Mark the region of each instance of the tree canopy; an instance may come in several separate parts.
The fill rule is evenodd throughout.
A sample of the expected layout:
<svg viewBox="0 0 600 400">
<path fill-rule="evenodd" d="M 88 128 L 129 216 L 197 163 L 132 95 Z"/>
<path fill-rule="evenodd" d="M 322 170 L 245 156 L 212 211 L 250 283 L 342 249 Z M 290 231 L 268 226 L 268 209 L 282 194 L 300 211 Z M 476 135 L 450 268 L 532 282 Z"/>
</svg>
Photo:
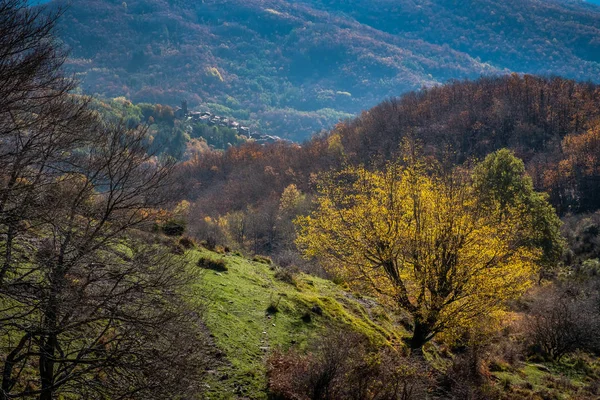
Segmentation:
<svg viewBox="0 0 600 400">
<path fill-rule="evenodd" d="M 412 159 L 407 166 L 391 161 L 381 170 L 372 171 L 364 167 L 351 167 L 322 177 L 318 188 L 317 209 L 310 216 L 296 220 L 300 227 L 298 243 L 306 256 L 318 258 L 328 271 L 340 276 L 355 289 L 374 295 L 389 306 L 407 311 L 413 317 L 412 347 L 419 348 L 439 333 L 467 326 L 480 316 L 502 311 L 504 301 L 522 294 L 529 286 L 539 267 L 540 246 L 521 240 L 525 227 L 521 219 L 520 205 L 511 202 L 498 206 L 482 207 L 486 193 L 474 183 L 478 180 L 466 169 L 455 169 L 450 173 L 443 173 L 437 168 L 426 168 L 422 159 Z M 515 186 L 516 196 L 529 195 L 526 182 L 523 187 Z M 478 173 L 487 168 L 486 162 L 475 168 Z M 543 198 L 538 198 L 543 205 L 548 206 Z"/>
<path fill-rule="evenodd" d="M 499 219 L 510 218 L 509 214 L 521 224 L 520 235 L 514 239 L 532 248 L 538 248 L 542 251 L 537 263 L 546 270 L 551 269 L 556 266 L 562 255 L 564 243 L 560 233 L 561 222 L 557 215 L 555 210 L 549 203 L 547 194 L 536 192 L 533 187 L 532 179 L 527 175 L 523 161 L 516 157 L 513 152 L 507 149 L 502 149 L 488 155 L 485 159 L 474 168 L 473 175 L 473 183 L 480 202 L 480 206 L 486 208 L 491 213 L 497 213 Z"/>
</svg>

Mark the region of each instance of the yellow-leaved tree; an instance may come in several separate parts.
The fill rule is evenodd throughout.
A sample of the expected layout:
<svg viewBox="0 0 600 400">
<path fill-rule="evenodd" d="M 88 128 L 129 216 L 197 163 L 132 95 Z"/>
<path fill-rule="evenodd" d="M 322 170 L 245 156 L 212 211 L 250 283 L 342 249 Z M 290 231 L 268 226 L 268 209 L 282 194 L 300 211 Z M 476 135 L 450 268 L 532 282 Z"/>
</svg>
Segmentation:
<svg viewBox="0 0 600 400">
<path fill-rule="evenodd" d="M 482 316 L 500 312 L 506 300 L 521 295 L 530 285 L 536 273 L 541 251 L 523 239 L 524 227 L 521 207 L 516 203 L 512 209 L 482 206 L 479 193 L 468 170 L 456 169 L 451 174 L 441 174 L 418 159 L 405 166 L 391 162 L 382 171 L 372 171 L 362 167 L 352 167 L 322 177 L 319 186 L 318 207 L 310 216 L 298 218 L 296 222 L 300 228 L 297 243 L 306 256 L 318 258 L 327 270 L 341 277 L 356 290 L 377 296 L 385 305 L 407 311 L 413 318 L 413 331 L 409 343 L 413 348 L 420 348 L 437 334 L 468 326 Z"/>
</svg>

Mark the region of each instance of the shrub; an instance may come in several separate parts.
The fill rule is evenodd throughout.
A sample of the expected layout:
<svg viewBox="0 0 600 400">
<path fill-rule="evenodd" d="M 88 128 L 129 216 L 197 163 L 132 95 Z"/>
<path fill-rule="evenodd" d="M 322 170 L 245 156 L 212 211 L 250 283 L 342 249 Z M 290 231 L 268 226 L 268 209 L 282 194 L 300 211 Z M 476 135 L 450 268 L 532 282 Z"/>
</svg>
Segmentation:
<svg viewBox="0 0 600 400">
<path fill-rule="evenodd" d="M 497 397 L 489 392 L 490 373 L 487 364 L 484 359 L 485 346 L 474 345 L 466 348 L 462 353 L 456 354 L 452 360 L 452 365 L 443 374 L 440 381 L 440 385 L 446 393 L 451 394 L 450 398 L 463 399 L 492 399 Z M 510 378 L 506 378 L 501 384 L 507 391 L 512 385 Z M 496 368 L 500 365 L 494 365 Z"/>
<path fill-rule="evenodd" d="M 565 355 L 577 350 L 600 351 L 600 311 L 598 307 L 600 296 L 594 287 L 586 287 L 582 284 L 575 284 L 567 283 L 543 288 L 534 295 L 526 318 L 524 322 L 526 334 L 531 350 L 548 360 L 558 361 Z"/>
<path fill-rule="evenodd" d="M 212 251 L 215 250 L 215 249 L 217 245 L 217 239 L 213 236 L 208 236 L 204 242 L 205 248 Z"/>
<path fill-rule="evenodd" d="M 161 228 L 162 231 L 165 235 L 170 236 L 180 236 L 184 233 L 186 228 L 185 223 L 186 222 L 174 220 L 168 220 Z"/>
<path fill-rule="evenodd" d="M 588 392 L 595 395 L 600 395 L 600 381 L 595 381 L 588 384 L 585 389 Z"/>
<path fill-rule="evenodd" d="M 308 353 L 303 354 L 293 350 L 286 352 L 276 351 L 269 357 L 268 366 L 269 390 L 271 398 L 283 400 L 290 399 L 344 400 L 357 399 L 369 400 L 380 399 L 400 400 L 421 399 L 426 397 L 426 390 L 429 383 L 421 360 L 404 358 L 395 351 L 387 348 L 373 348 L 365 338 L 354 332 L 331 330 L 311 346 Z"/>
<path fill-rule="evenodd" d="M 301 267 L 305 262 L 301 256 L 297 251 L 289 250 L 285 250 L 279 252 L 273 256 L 274 262 L 281 266 L 285 268 L 295 266 Z"/>
<path fill-rule="evenodd" d="M 278 280 L 287 283 L 291 285 L 295 285 L 295 276 L 298 271 L 294 269 L 288 268 L 277 268 L 275 271 L 274 277 Z"/>
<path fill-rule="evenodd" d="M 182 247 L 186 249 L 190 249 L 195 247 L 195 243 L 193 239 L 187 236 L 185 236 L 180 238 L 179 243 Z"/>
<path fill-rule="evenodd" d="M 207 257 L 201 257 L 197 262 L 197 266 L 201 268 L 206 269 L 212 270 L 218 272 L 227 272 L 228 268 L 225 261 L 223 259 L 219 259 L 215 260 Z"/>
<path fill-rule="evenodd" d="M 510 364 L 498 360 L 494 360 L 490 362 L 489 367 L 489 371 L 494 372 L 504 372 L 510 370 Z"/>
<path fill-rule="evenodd" d="M 266 310 L 267 314 L 272 315 L 277 313 L 278 311 L 279 313 L 279 305 L 281 298 L 280 296 L 277 300 L 277 301 L 274 300 L 272 296 L 271 295 L 270 303 Z"/>
<path fill-rule="evenodd" d="M 180 245 L 176 243 L 170 248 L 172 254 L 179 255 L 184 255 L 185 253 L 185 249 Z"/>
<path fill-rule="evenodd" d="M 256 262 L 268 265 L 272 265 L 272 261 L 270 257 L 260 255 L 256 255 L 253 257 L 253 261 Z"/>
<path fill-rule="evenodd" d="M 227 240 L 220 219 L 216 218 L 204 217 L 206 218 L 191 218 L 190 221 L 189 231 L 192 236 L 199 240 L 203 247 L 212 251 L 220 244 L 225 244 Z"/>
<path fill-rule="evenodd" d="M 565 261 L 569 264 L 579 265 L 587 260 L 598 258 L 600 257 L 600 210 L 592 214 L 578 214 L 566 217 L 563 226 L 561 230 L 563 235 L 566 239 L 570 252 L 566 254 Z"/>
</svg>

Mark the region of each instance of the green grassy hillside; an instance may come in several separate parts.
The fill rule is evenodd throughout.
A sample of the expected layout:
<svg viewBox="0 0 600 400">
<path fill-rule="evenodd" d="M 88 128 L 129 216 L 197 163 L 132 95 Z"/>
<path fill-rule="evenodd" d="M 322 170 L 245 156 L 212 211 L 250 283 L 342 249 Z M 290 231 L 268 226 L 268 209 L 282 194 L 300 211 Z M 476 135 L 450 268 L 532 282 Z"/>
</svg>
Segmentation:
<svg viewBox="0 0 600 400">
<path fill-rule="evenodd" d="M 256 399 L 266 398 L 265 358 L 273 348 L 286 349 L 293 345 L 301 347 L 330 327 L 351 328 L 368 336 L 372 342 L 383 345 L 400 341 L 404 332 L 379 305 L 369 299 L 356 297 L 331 281 L 303 274 L 291 277 L 264 261 L 252 261 L 237 255 L 222 255 L 202 249 L 187 252 L 195 268 L 199 258 L 223 259 L 229 271 L 223 272 L 198 269 L 200 279 L 196 286 L 197 300 L 206 307 L 205 321 L 223 357 L 223 363 L 209 374 L 207 399 L 231 399 L 241 397 Z M 310 311 L 319 308 L 322 312 Z"/>
<path fill-rule="evenodd" d="M 186 255 L 199 278 L 194 286 L 195 294 L 194 301 L 205 308 L 204 320 L 217 348 L 218 364 L 209 371 L 204 397 L 208 399 L 267 399 L 266 361 L 271 351 L 278 349 L 305 349 L 310 342 L 332 329 L 351 329 L 366 335 L 375 345 L 399 344 L 406 332 L 394 317 L 373 300 L 349 292 L 335 282 L 304 274 L 291 275 L 260 257 L 253 261 L 236 254 L 220 254 L 201 248 L 189 250 Z M 497 359 L 486 366 L 490 398 L 509 399 L 590 399 L 600 390 L 596 382 L 600 375 L 599 359 L 583 354 L 575 354 L 555 363 L 549 363 L 527 360 L 508 363 Z M 424 350 L 425 359 L 436 375 L 450 372 L 461 356 L 446 351 L 442 345 L 430 344 Z M 197 267 L 199 258 L 223 262 L 228 271 L 216 271 Z"/>
</svg>

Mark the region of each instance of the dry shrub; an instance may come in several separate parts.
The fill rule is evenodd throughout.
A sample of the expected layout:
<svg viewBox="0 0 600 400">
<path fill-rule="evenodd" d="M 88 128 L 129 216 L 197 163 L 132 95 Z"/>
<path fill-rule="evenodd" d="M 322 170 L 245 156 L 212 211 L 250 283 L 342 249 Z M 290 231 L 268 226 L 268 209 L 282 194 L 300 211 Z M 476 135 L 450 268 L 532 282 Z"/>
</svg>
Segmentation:
<svg viewBox="0 0 600 400">
<path fill-rule="evenodd" d="M 281 267 L 286 268 L 294 266 L 298 267 L 302 265 L 306 262 L 298 252 L 298 251 L 288 249 L 278 252 L 272 256 L 275 263 Z"/>
<path fill-rule="evenodd" d="M 272 399 L 287 400 L 404 400 L 425 398 L 425 393 L 429 385 L 428 377 L 423 361 L 416 358 L 407 358 L 390 348 L 376 349 L 361 335 L 345 331 L 330 331 L 311 346 L 310 350 L 304 354 L 294 350 L 285 352 L 277 351 L 272 354 L 268 361 L 269 392 Z"/>
<path fill-rule="evenodd" d="M 600 295 L 597 288 L 593 285 L 586 285 L 582 283 L 570 282 L 544 287 L 532 295 L 529 309 L 523 323 L 523 327 L 531 351 L 548 360 L 559 360 L 565 355 L 580 350 L 595 352 L 600 351 L 600 301 Z"/>
<path fill-rule="evenodd" d="M 299 273 L 298 269 L 294 267 L 286 267 L 288 268 L 278 267 L 280 268 L 276 268 L 274 276 L 277 280 L 287 283 L 291 285 L 295 285 L 296 284 L 295 280 L 295 276 Z"/>
<path fill-rule="evenodd" d="M 440 397 L 445 399 L 490 400 L 503 398 L 501 387 L 506 391 L 511 390 L 512 383 L 508 378 L 499 384 L 493 384 L 492 372 L 506 371 L 512 369 L 512 365 L 522 358 L 522 349 L 515 339 L 513 330 L 508 326 L 501 330 L 487 329 L 481 325 L 489 319 L 483 318 L 474 328 L 464 334 L 460 347 L 455 347 L 451 365 L 439 376 L 437 391 Z"/>
<path fill-rule="evenodd" d="M 492 400 L 501 398 L 501 392 L 497 386 L 490 384 L 491 380 L 491 376 L 486 363 L 481 361 L 477 354 L 477 350 L 470 349 L 466 352 L 455 356 L 451 367 L 442 375 L 437 389 L 440 393 L 440 398 L 448 399 L 475 400 Z M 503 385 L 505 390 L 509 389 L 511 383 L 507 380 Z"/>
<path fill-rule="evenodd" d="M 205 248 L 212 251 L 215 250 L 215 249 L 217 245 L 217 240 L 215 236 L 210 235 L 209 234 L 203 242 Z"/>
<path fill-rule="evenodd" d="M 169 220 L 163 225 L 162 225 L 161 229 L 164 234 L 168 236 L 182 236 L 186 229 L 186 225 L 184 221 L 176 220 Z"/>
<path fill-rule="evenodd" d="M 218 272 L 227 272 L 228 270 L 227 264 L 224 260 L 220 259 L 215 260 L 207 257 L 202 257 L 198 259 L 197 264 L 198 267 L 211 270 Z"/>
<path fill-rule="evenodd" d="M 525 358 L 525 347 L 523 339 L 523 332 L 515 314 L 515 318 L 508 322 L 503 329 L 496 333 L 486 345 L 484 357 L 488 370 L 492 372 L 501 372 L 510 370 Z"/>
<path fill-rule="evenodd" d="M 179 239 L 179 243 L 182 247 L 186 249 L 190 249 L 196 247 L 195 243 L 193 239 L 187 236 L 184 236 Z"/>
<path fill-rule="evenodd" d="M 259 255 L 255 255 L 252 260 L 255 262 L 264 264 L 269 265 L 271 265 L 273 262 L 271 258 L 266 256 Z"/>
</svg>

